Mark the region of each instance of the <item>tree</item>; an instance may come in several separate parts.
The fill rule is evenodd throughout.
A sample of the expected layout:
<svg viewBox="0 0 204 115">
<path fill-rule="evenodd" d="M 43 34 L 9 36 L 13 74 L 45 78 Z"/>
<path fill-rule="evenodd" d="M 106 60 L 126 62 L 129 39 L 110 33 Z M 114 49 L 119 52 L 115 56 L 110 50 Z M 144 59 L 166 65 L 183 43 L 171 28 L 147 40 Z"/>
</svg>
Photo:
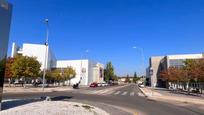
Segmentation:
<svg viewBox="0 0 204 115">
<path fill-rule="evenodd" d="M 59 82 L 63 82 L 63 86 L 66 80 L 70 80 L 75 77 L 76 73 L 74 69 L 71 67 L 66 67 L 68 68 L 63 68 L 59 69 L 61 68 L 52 69 L 51 71 L 47 71 L 47 76 L 46 74 L 47 78 L 48 78 L 55 81 Z"/>
<path fill-rule="evenodd" d="M 66 68 L 65 68 L 63 72 L 64 81 L 65 80 L 69 80 L 69 86 L 70 84 L 70 80 L 75 77 L 76 73 L 74 69 L 70 66 Z"/>
<path fill-rule="evenodd" d="M 198 64 L 199 72 L 200 73 L 198 77 L 198 81 L 200 82 L 204 82 L 204 59 L 200 59 Z"/>
<path fill-rule="evenodd" d="M 7 57 L 6 63 L 5 76 L 5 78 L 12 78 L 13 76 L 12 70 L 12 66 L 14 62 L 15 58 L 13 58 L 9 57 L 8 59 Z"/>
<path fill-rule="evenodd" d="M 106 67 L 104 71 L 105 81 L 107 82 L 111 80 L 114 80 L 114 76 L 115 76 L 114 72 L 114 68 L 111 62 L 108 62 L 106 65 Z"/>
<path fill-rule="evenodd" d="M 37 58 L 25 56 L 18 56 L 14 58 L 16 59 L 15 60 L 11 68 L 13 75 L 13 77 L 18 78 L 24 77 L 25 78 L 33 78 L 38 77 L 40 70 L 41 64 L 35 59 Z"/>
<path fill-rule="evenodd" d="M 1 86 L 0 87 L 3 87 L 4 78 L 3 80 L 5 72 L 5 70 L 6 58 L 2 59 L 0 59 L 0 78 Z"/>
<path fill-rule="evenodd" d="M 131 83 L 131 81 L 129 77 L 129 75 L 127 75 L 125 81 L 125 83 Z"/>
<path fill-rule="evenodd" d="M 115 75 L 114 74 L 113 81 L 118 81 L 118 77 L 119 76 Z"/>
<path fill-rule="evenodd" d="M 62 73 L 61 75 L 61 70 L 59 69 L 52 69 L 52 70 L 47 72 L 46 76 L 50 79 L 54 80 L 55 82 L 59 82 L 63 80 Z"/>
<path fill-rule="evenodd" d="M 198 72 L 200 72 L 199 63 L 201 61 L 197 60 L 189 59 L 185 61 L 184 60 L 185 65 L 183 69 L 186 71 L 186 74 L 188 81 L 197 79 L 199 77 L 200 73 Z"/>
<path fill-rule="evenodd" d="M 184 66 L 181 68 L 171 67 L 166 70 L 161 72 L 160 75 L 160 77 L 168 82 L 176 82 L 176 84 L 182 84 L 180 83 L 185 84 L 185 85 L 188 89 L 189 92 L 190 90 L 190 83 L 194 83 L 203 82 L 204 80 L 204 59 L 188 59 L 184 61 Z"/>
<path fill-rule="evenodd" d="M 160 73 L 160 77 L 164 79 L 168 82 L 180 82 L 187 81 L 185 73 L 186 72 L 182 70 L 184 69 L 177 68 L 175 67 L 171 67 L 167 69 L 168 70 L 163 71 Z"/>
<path fill-rule="evenodd" d="M 133 83 L 136 83 L 139 79 L 139 77 L 138 77 L 136 72 L 135 71 L 133 79 Z"/>
</svg>

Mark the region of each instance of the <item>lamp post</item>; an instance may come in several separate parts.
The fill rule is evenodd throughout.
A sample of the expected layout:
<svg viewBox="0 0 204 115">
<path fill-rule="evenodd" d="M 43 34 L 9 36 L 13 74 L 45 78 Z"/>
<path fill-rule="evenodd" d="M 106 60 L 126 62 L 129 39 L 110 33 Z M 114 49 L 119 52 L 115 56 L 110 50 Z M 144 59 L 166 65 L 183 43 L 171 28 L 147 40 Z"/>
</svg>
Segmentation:
<svg viewBox="0 0 204 115">
<path fill-rule="evenodd" d="M 139 50 L 141 54 L 142 64 L 142 69 L 144 69 L 144 52 L 143 48 L 138 47 L 134 46 L 131 48 Z M 144 86 L 145 84 L 146 86 L 146 78 L 145 79 L 144 83 L 145 82 Z M 143 72 L 144 72 L 144 71 L 143 70 Z"/>
<path fill-rule="evenodd" d="M 86 71 L 84 70 L 82 60 L 83 62 L 83 54 L 81 54 L 81 61 L 80 74 L 80 84 L 82 79 L 82 78 L 84 74 Z M 89 53 L 89 50 L 86 50 L 85 52 L 86 54 Z"/>
<path fill-rule="evenodd" d="M 43 85 L 42 86 L 44 92 L 45 83 L 45 79 L 47 67 L 48 55 L 48 45 L 49 31 L 49 26 L 48 19 L 45 19 L 46 26 L 47 30 L 46 28 L 46 34 L 45 47 L 45 58 L 44 63 L 43 76 Z"/>
</svg>

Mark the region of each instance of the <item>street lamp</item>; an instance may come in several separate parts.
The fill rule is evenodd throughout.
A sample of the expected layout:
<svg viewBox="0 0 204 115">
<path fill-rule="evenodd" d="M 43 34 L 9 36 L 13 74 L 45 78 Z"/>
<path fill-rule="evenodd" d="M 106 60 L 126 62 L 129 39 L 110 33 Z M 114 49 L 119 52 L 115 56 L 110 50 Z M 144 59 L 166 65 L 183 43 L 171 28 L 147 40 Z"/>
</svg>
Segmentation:
<svg viewBox="0 0 204 115">
<path fill-rule="evenodd" d="M 80 74 L 80 83 L 81 81 L 83 76 L 86 71 L 83 67 L 82 60 L 83 62 L 83 54 L 81 54 L 81 61 Z M 90 52 L 89 51 L 88 49 L 86 50 L 85 51 L 86 54 Z"/>
<path fill-rule="evenodd" d="M 138 47 L 134 46 L 131 48 L 139 50 L 141 54 L 142 62 L 142 69 L 145 69 L 144 68 L 144 52 L 143 48 Z M 146 79 L 145 77 L 145 81 L 146 83 Z M 141 71 L 145 72 L 143 70 Z M 145 82 L 144 86 L 146 84 Z"/>
<path fill-rule="evenodd" d="M 137 49 L 141 52 L 142 64 L 143 69 L 144 67 L 144 53 L 143 48 L 138 47 L 134 46 L 131 48 L 136 49 Z"/>
<path fill-rule="evenodd" d="M 44 92 L 45 82 L 45 77 L 47 68 L 48 54 L 48 45 L 49 31 L 49 26 L 48 19 L 45 19 L 46 27 L 46 34 L 45 47 L 45 58 L 44 63 L 43 76 L 43 85 L 42 86 Z"/>
</svg>

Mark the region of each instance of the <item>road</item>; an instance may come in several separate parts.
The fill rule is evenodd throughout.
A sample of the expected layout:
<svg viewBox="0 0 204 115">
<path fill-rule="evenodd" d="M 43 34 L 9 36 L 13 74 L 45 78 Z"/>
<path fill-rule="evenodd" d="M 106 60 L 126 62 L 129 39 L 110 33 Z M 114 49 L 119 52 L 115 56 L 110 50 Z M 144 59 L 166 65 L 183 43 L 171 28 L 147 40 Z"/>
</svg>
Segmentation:
<svg viewBox="0 0 204 115">
<path fill-rule="evenodd" d="M 68 99 L 70 101 L 79 101 L 86 102 L 92 104 L 99 105 L 95 103 L 107 104 L 120 110 L 132 113 L 132 114 L 135 113 L 143 115 L 204 115 L 204 111 L 200 110 L 199 111 L 192 109 L 194 108 L 185 107 L 169 103 L 151 100 L 145 97 L 140 90 L 137 85 L 133 84 L 125 86 L 124 86 L 122 86 L 119 88 L 114 88 L 116 87 L 110 88 L 83 88 L 78 90 L 70 91 L 57 92 L 41 93 L 22 93 L 16 94 L 18 93 L 12 94 L 5 94 L 3 95 L 3 99 L 15 99 L 34 98 L 38 98 L 42 96 L 58 97 L 62 97 L 58 99 L 62 99 L 64 100 Z M 121 114 L 116 114 L 119 115 Z"/>
</svg>

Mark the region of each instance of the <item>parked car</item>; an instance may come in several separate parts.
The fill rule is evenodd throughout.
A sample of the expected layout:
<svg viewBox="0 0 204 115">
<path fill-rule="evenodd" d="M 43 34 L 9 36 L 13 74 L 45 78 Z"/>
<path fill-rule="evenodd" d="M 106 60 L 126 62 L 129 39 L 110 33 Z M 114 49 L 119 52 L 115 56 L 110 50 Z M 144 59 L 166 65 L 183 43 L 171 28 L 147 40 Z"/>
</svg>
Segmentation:
<svg viewBox="0 0 204 115">
<path fill-rule="evenodd" d="M 102 87 L 104 85 L 102 83 L 98 83 L 97 85 L 98 87 Z"/>
<path fill-rule="evenodd" d="M 97 83 L 91 83 L 90 87 L 97 87 L 98 86 Z"/>
<path fill-rule="evenodd" d="M 144 84 L 138 84 L 139 87 L 144 88 L 145 87 Z"/>
<path fill-rule="evenodd" d="M 102 84 L 102 87 L 107 86 L 109 86 L 109 84 L 104 82 L 100 84 Z"/>
</svg>

